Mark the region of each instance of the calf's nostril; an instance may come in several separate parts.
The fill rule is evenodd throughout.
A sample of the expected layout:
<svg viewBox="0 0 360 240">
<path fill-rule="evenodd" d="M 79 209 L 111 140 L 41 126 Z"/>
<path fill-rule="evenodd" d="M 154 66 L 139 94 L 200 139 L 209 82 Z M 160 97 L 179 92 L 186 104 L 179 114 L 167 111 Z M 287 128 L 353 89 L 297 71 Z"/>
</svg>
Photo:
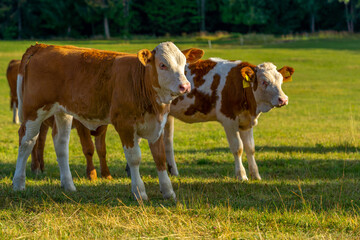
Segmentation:
<svg viewBox="0 0 360 240">
<path fill-rule="evenodd" d="M 191 88 L 191 87 L 190 83 L 184 83 L 186 84 L 181 84 L 179 85 L 179 89 L 180 93 L 183 93 L 190 92 Z"/>
<path fill-rule="evenodd" d="M 281 98 L 279 98 L 278 101 L 279 101 L 279 105 L 282 105 L 286 102 Z"/>
<path fill-rule="evenodd" d="M 288 100 L 288 98 L 281 98 L 277 99 L 279 100 L 279 105 L 281 105 L 282 106 L 287 104 Z"/>
<path fill-rule="evenodd" d="M 185 92 L 186 91 L 186 87 L 183 85 L 179 85 L 179 89 L 181 93 Z"/>
</svg>

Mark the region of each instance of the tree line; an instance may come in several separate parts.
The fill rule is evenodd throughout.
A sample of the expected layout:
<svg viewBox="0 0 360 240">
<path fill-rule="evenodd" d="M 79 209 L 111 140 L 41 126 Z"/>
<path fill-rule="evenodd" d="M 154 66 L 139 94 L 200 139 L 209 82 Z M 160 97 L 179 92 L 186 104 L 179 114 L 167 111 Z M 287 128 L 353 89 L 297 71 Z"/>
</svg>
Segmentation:
<svg viewBox="0 0 360 240">
<path fill-rule="evenodd" d="M 128 38 L 132 35 L 148 35 L 159 36 L 168 34 L 175 35 L 183 35 L 198 32 L 211 32 L 222 31 L 246 33 L 287 34 L 328 30 L 355 32 L 359 31 L 360 27 L 357 23 L 360 13 L 360 0 L 54 0 L 0 0 L 0 39 L 20 39 L 43 38 L 78 38 L 101 37 L 108 39 L 112 37 L 121 37 Z"/>
</svg>

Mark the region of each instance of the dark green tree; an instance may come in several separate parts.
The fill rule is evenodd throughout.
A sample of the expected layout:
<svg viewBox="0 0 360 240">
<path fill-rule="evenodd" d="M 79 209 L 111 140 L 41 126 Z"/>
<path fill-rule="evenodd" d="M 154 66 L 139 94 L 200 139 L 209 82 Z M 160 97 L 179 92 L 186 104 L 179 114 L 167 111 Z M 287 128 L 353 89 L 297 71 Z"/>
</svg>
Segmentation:
<svg viewBox="0 0 360 240">
<path fill-rule="evenodd" d="M 187 33 L 198 30 L 198 26 L 200 19 L 198 15 L 198 7 L 196 1 L 188 0 L 179 1 L 175 0 L 158 0 L 156 1 L 145 1 L 143 7 L 146 11 L 146 16 L 144 24 L 153 34 L 158 35 L 162 35 L 168 33 L 173 34 L 177 34 L 185 32 Z"/>
<path fill-rule="evenodd" d="M 254 25 L 260 25 L 265 24 L 269 18 L 269 12 L 266 6 L 266 0 L 259 0 L 255 1 L 249 0 L 223 0 L 221 7 L 221 14 L 223 22 L 227 23 L 238 24 L 242 24 L 248 26 L 248 32 L 251 32 Z"/>
<path fill-rule="evenodd" d="M 350 33 L 354 33 L 354 26 L 358 16 L 357 8 L 360 8 L 360 1 L 358 0 L 338 0 L 343 3 L 344 3 L 345 7 L 345 12 L 347 28 Z"/>
<path fill-rule="evenodd" d="M 317 15 L 318 11 L 324 6 L 323 1 L 319 0 L 297 0 L 299 4 L 299 5 L 309 17 L 310 29 L 310 30 L 313 34 L 315 31 L 315 22 Z"/>
</svg>

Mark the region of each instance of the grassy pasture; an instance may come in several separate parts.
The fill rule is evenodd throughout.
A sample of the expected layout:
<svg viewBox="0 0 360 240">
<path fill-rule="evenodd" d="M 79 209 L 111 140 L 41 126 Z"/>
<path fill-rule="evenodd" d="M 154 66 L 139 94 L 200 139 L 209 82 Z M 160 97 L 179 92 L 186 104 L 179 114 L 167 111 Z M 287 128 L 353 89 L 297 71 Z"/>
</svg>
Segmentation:
<svg viewBox="0 0 360 240">
<path fill-rule="evenodd" d="M 64 238 L 88 239 L 151 238 L 169 239 L 181 238 L 292 239 L 358 239 L 360 235 L 360 113 L 360 40 L 356 38 L 346 39 L 315 39 L 265 45 L 241 46 L 234 44 L 214 44 L 211 50 L 206 45 L 195 41 L 183 41 L 176 39 L 175 43 L 182 49 L 190 47 L 201 47 L 206 51 L 205 58 L 216 57 L 245 60 L 255 64 L 270 60 L 279 68 L 286 64 L 295 68 L 294 81 L 283 85 L 283 89 L 289 97 L 289 105 L 262 115 L 254 131 L 256 146 L 256 158 L 263 181 L 239 182 L 235 180 L 233 157 L 229 150 L 224 131 L 219 123 L 187 124 L 175 121 L 175 153 L 181 177 L 171 177 L 178 201 L 163 200 L 159 188 L 156 170 L 146 140 L 141 143 L 142 155 L 141 172 L 150 201 L 144 203 L 134 201 L 130 193 L 130 182 L 124 170 L 126 162 L 120 140 L 112 126 L 107 133 L 107 159 L 114 181 L 99 180 L 90 183 L 85 176 L 85 161 L 76 131 L 72 131 L 70 143 L 70 166 L 78 192 L 72 193 L 63 192 L 60 186 L 59 173 L 52 141 L 49 133 L 45 150 L 46 172 L 37 176 L 30 172 L 30 160 L 27 167 L 26 191 L 22 192 L 13 192 L 11 187 L 17 153 L 17 126 L 11 123 L 12 113 L 9 109 L 9 90 L 5 76 L 7 64 L 12 59 L 19 59 L 32 41 L 0 42 L 0 239 L 27 238 L 31 239 Z M 155 48 L 156 40 L 127 42 L 109 41 L 45 41 L 54 44 L 70 44 L 78 46 L 119 51 L 135 52 L 143 48 Z M 94 162 L 98 166 L 98 159 L 95 155 Z M 247 166 L 246 156 L 243 163 Z"/>
</svg>

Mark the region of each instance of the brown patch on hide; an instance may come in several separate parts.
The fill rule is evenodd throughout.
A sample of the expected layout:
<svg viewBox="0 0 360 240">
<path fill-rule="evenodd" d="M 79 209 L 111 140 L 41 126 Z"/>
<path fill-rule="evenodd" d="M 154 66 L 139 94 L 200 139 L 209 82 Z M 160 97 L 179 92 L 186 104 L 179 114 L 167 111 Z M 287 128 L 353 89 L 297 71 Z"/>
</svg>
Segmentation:
<svg viewBox="0 0 360 240">
<path fill-rule="evenodd" d="M 179 102 L 177 101 L 182 101 L 184 98 L 183 94 L 182 96 L 180 96 L 173 100 L 171 104 L 174 105 L 175 105 Z"/>
<path fill-rule="evenodd" d="M 220 76 L 219 74 L 215 74 L 213 78 L 213 81 L 211 85 L 211 90 L 213 91 L 217 90 L 217 88 L 220 82 Z"/>
<path fill-rule="evenodd" d="M 256 116 L 256 103 L 252 88 L 251 87 L 243 88 L 243 82 L 245 79 L 245 73 L 253 83 L 256 77 L 255 70 L 256 66 L 246 62 L 242 62 L 236 66 L 231 69 L 227 75 L 225 85 L 222 91 L 221 109 L 220 110 L 225 116 L 230 118 L 235 119 L 237 115 L 243 111 L 248 110 L 252 116 Z"/>
<path fill-rule="evenodd" d="M 216 75 L 215 73 L 213 81 L 211 85 L 211 91 L 212 89 L 211 95 L 207 94 L 206 94 L 195 88 L 188 95 L 188 97 L 191 98 L 195 97 L 195 99 L 194 104 L 191 104 L 184 114 L 187 115 L 193 115 L 197 112 L 200 112 L 206 115 L 206 114 L 210 113 L 213 108 L 215 108 L 217 99 L 218 99 L 217 92 L 217 88 L 220 82 L 220 77 L 217 73 Z"/>
<path fill-rule="evenodd" d="M 207 73 L 215 67 L 217 63 L 211 60 L 198 60 L 198 61 L 194 63 L 189 65 L 188 68 L 190 69 L 191 73 L 191 75 L 195 75 L 193 79 L 195 88 L 200 87 L 205 81 L 203 78 Z"/>
</svg>

